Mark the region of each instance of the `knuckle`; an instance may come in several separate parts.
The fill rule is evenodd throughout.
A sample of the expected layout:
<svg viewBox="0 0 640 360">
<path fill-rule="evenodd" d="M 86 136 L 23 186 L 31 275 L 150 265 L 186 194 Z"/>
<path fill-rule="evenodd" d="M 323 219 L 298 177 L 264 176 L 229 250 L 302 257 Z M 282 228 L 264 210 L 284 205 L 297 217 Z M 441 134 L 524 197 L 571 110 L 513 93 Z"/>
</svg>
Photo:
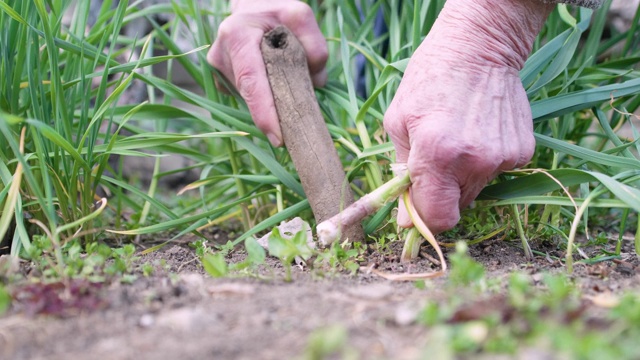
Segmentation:
<svg viewBox="0 0 640 360">
<path fill-rule="evenodd" d="M 445 166 L 464 164 L 479 166 L 484 164 L 485 157 L 479 155 L 484 151 L 482 150 L 478 144 L 460 140 L 453 138 L 447 134 L 438 134 L 431 134 L 426 143 L 426 146 L 432 150 L 433 157 Z"/>
<path fill-rule="evenodd" d="M 536 147 L 534 135 L 530 134 L 522 141 L 520 153 L 515 166 L 523 166 L 529 162 L 532 158 L 535 152 L 535 145 Z"/>
<path fill-rule="evenodd" d="M 526 161 L 528 161 L 533 157 L 535 150 L 536 145 L 535 140 L 533 134 L 529 134 L 523 142 L 522 154 Z"/>
<path fill-rule="evenodd" d="M 324 67 L 324 66 L 328 60 L 329 56 L 328 46 L 327 46 L 326 42 L 322 42 L 317 44 L 315 49 L 314 50 L 315 57 L 314 61 L 314 65 Z"/>
<path fill-rule="evenodd" d="M 527 133 L 527 134 L 519 136 L 517 140 L 509 140 L 513 142 L 508 146 L 508 150 L 504 157 L 499 169 L 503 171 L 510 170 L 517 167 L 526 165 L 530 161 L 534 154 L 535 150 L 535 139 L 532 133 Z"/>
<path fill-rule="evenodd" d="M 246 20 L 240 17 L 229 17 L 220 24 L 215 44 L 215 47 L 219 48 L 221 52 L 225 52 L 232 60 L 241 60 L 252 52 L 259 51 L 259 44 L 264 33 L 261 29 L 252 27 L 247 27 Z"/>
<path fill-rule="evenodd" d="M 291 26 L 304 25 L 311 21 L 315 21 L 315 16 L 310 6 L 303 2 L 298 1 L 292 3 L 288 5 L 284 14 L 285 18 L 286 19 L 282 19 Z"/>
<path fill-rule="evenodd" d="M 452 216 L 435 220 L 433 227 L 435 231 L 440 232 L 444 231 L 449 230 L 455 227 L 459 221 L 460 217 L 459 215 L 452 215 Z"/>
<path fill-rule="evenodd" d="M 438 233 L 451 229 L 456 226 L 460 218 L 460 214 L 457 202 L 449 204 L 442 204 L 438 208 L 428 212 L 423 219 L 428 226 L 433 232 Z"/>
<path fill-rule="evenodd" d="M 251 102 L 255 99 L 258 94 L 257 77 L 255 73 L 252 69 L 246 68 L 248 69 L 242 69 L 235 74 L 236 83 L 236 87 L 241 95 L 247 103 Z"/>
<path fill-rule="evenodd" d="M 228 17 L 221 22 L 218 28 L 217 35 L 217 41 L 223 41 L 232 36 L 237 30 L 236 22 L 233 17 Z"/>
<path fill-rule="evenodd" d="M 386 112 L 383 119 L 383 125 L 384 129 L 392 138 L 405 137 L 407 136 L 407 130 L 404 124 L 405 124 L 404 115 L 399 111 L 397 106 L 395 100 L 394 100 Z"/>
<path fill-rule="evenodd" d="M 207 61 L 210 65 L 219 70 L 223 68 L 224 64 L 223 57 L 221 52 L 219 48 L 219 44 L 218 43 L 214 43 L 207 54 Z"/>
</svg>

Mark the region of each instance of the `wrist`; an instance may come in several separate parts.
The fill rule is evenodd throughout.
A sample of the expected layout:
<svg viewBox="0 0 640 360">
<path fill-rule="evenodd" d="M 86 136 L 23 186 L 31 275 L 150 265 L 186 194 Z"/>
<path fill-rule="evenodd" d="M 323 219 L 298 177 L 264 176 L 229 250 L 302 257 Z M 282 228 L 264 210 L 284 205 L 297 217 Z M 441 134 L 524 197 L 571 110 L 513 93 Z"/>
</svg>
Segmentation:
<svg viewBox="0 0 640 360">
<path fill-rule="evenodd" d="M 521 70 L 531 50 L 534 41 L 549 14 L 553 9 L 555 5 L 533 0 L 448 0 L 433 28 L 427 37 L 424 51 L 428 51 L 432 54 L 449 54 L 453 56 L 455 61 L 464 61 L 470 64 L 478 63 L 483 65 L 490 64 L 498 66 L 506 66 L 517 70 Z"/>
</svg>

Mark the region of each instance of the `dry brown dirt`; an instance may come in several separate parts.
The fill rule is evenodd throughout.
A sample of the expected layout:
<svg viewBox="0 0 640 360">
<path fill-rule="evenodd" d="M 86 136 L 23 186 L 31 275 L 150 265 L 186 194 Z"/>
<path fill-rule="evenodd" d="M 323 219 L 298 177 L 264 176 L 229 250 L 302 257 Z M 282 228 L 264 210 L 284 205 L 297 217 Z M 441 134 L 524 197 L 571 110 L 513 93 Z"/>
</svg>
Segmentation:
<svg viewBox="0 0 640 360">
<path fill-rule="evenodd" d="M 14 304 L 9 313 L 0 318 L 0 359 L 281 359 L 304 358 L 312 334 L 320 329 L 332 328 L 346 332 L 348 349 L 360 359 L 416 359 L 427 355 L 428 328 L 416 323 L 416 318 L 426 301 L 439 299 L 446 284 L 446 277 L 427 281 L 424 289 L 417 288 L 414 283 L 388 281 L 366 271 L 365 265 L 357 275 L 337 274 L 322 277 L 314 270 L 294 268 L 292 283 L 283 281 L 283 272 L 278 261 L 270 259 L 264 274 L 271 274 L 268 280 L 247 277 L 215 279 L 205 275 L 192 249 L 184 246 L 168 246 L 161 250 L 143 257 L 140 262 L 153 264 L 157 270 L 150 277 L 139 276 L 132 284 L 113 283 L 92 291 L 102 302 L 92 310 L 74 310 L 59 316 L 29 315 L 24 304 Z M 558 262 L 542 255 L 528 262 L 518 248 L 505 242 L 488 242 L 470 247 L 470 255 L 485 266 L 489 279 L 503 279 L 516 270 L 532 275 L 534 279 L 542 273 L 564 271 Z M 635 255 L 627 253 L 624 261 L 599 263 L 594 265 L 577 265 L 573 278 L 586 294 L 618 294 L 627 290 L 640 288 L 639 264 Z M 394 245 L 385 255 L 372 254 L 367 261 L 377 264 L 378 269 L 391 272 L 431 271 L 431 266 L 425 258 L 408 265 L 399 264 L 397 257 L 401 245 Z M 553 249 L 546 249 L 547 253 L 554 256 Z"/>
</svg>

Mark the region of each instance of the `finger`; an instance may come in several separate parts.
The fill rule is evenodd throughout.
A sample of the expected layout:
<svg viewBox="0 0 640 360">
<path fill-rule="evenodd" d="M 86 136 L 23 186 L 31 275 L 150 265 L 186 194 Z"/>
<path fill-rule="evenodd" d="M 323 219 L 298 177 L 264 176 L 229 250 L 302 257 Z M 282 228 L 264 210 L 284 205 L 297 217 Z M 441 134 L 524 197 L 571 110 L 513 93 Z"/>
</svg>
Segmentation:
<svg viewBox="0 0 640 360">
<path fill-rule="evenodd" d="M 512 170 L 513 168 L 525 166 L 532 159 L 535 149 L 535 139 L 533 133 L 533 128 L 532 113 L 525 90 L 523 89 L 519 78 L 515 77 L 509 81 L 513 82 L 506 87 L 516 90 L 506 92 L 507 101 L 503 102 L 502 114 L 512 114 L 510 121 L 500 121 L 501 126 L 509 126 L 513 127 L 510 132 L 505 131 L 504 134 L 517 134 L 516 140 L 511 136 L 503 136 L 503 141 L 508 142 L 502 147 L 509 150 L 510 154 L 507 161 L 501 165 L 500 170 Z"/>
<path fill-rule="evenodd" d="M 430 125 L 413 128 L 411 139 L 411 152 L 407 162 L 411 177 L 412 184 L 411 189 L 411 198 L 420 217 L 434 234 L 453 228 L 459 220 L 460 214 L 459 204 L 461 196 L 461 183 L 458 174 L 463 173 L 468 173 L 469 167 L 475 164 L 464 161 L 465 157 L 461 156 L 459 147 L 447 137 L 433 134 L 446 134 L 445 128 Z"/>
<path fill-rule="evenodd" d="M 410 163 L 410 170 L 417 175 L 412 177 L 412 189 L 411 197 L 418 214 L 424 222 L 434 234 L 453 228 L 458 222 L 460 218 L 460 209 L 459 207 L 461 192 L 459 184 L 455 177 L 444 174 L 439 174 L 432 171 L 426 172 L 411 168 L 411 160 Z"/>
<path fill-rule="evenodd" d="M 229 79 L 233 79 L 233 74 L 227 54 L 224 50 L 224 38 L 218 36 L 218 37 L 209 50 L 206 58 L 208 63 L 218 71 L 214 73 L 214 80 L 218 89 L 224 89 L 226 84 L 232 85 Z"/>
<path fill-rule="evenodd" d="M 384 127 L 394 146 L 396 154 L 396 164 L 407 164 L 410 151 L 410 146 L 408 133 L 404 124 L 402 114 L 398 109 L 402 108 L 399 105 L 400 101 L 396 98 L 392 102 L 384 117 Z M 402 227 L 410 227 L 413 225 L 407 211 L 402 197 L 400 197 L 397 218 L 397 224 Z"/>
<path fill-rule="evenodd" d="M 222 72 L 231 79 L 246 103 L 256 126 L 267 136 L 272 145 L 280 147 L 283 143 L 277 114 L 260 47 L 264 32 L 260 27 L 245 27 L 243 31 L 237 31 L 240 27 L 233 22 L 242 22 L 244 17 L 238 16 L 230 20 L 225 27 L 220 26 L 219 37 L 226 36 L 226 52 L 230 66 L 223 65 Z M 229 68 L 231 68 L 232 75 L 227 74 Z M 233 30 L 232 34 L 226 33 Z M 219 60 L 214 57 L 214 61 Z M 226 59 L 222 59 L 223 64 Z"/>
<path fill-rule="evenodd" d="M 474 201 L 478 195 L 482 190 L 487 183 L 492 180 L 496 176 L 492 176 L 486 181 L 481 180 L 477 181 L 473 181 L 469 184 L 465 186 L 462 186 L 460 199 L 459 204 L 459 209 L 464 209 L 470 205 Z"/>
<path fill-rule="evenodd" d="M 279 19 L 296 37 L 304 48 L 307 58 L 310 73 L 315 86 L 323 86 L 326 81 L 326 73 L 325 68 L 328 57 L 328 49 L 326 41 L 319 27 L 312 9 L 306 4 L 302 2 L 295 2 L 288 5 L 287 10 L 279 14 Z"/>
<path fill-rule="evenodd" d="M 221 73 L 217 73 L 219 74 L 214 74 L 214 83 L 218 91 L 223 94 L 227 95 L 231 95 L 233 90 L 233 87 L 226 77 Z"/>
<path fill-rule="evenodd" d="M 530 162 L 535 152 L 536 143 L 532 128 L 527 127 L 522 130 L 519 139 L 520 148 L 519 149 L 519 156 L 517 161 L 514 167 L 522 167 Z M 530 110 L 528 115 L 531 116 Z"/>
<path fill-rule="evenodd" d="M 319 73 L 313 74 L 311 76 L 313 85 L 316 87 L 324 87 L 326 84 L 328 76 L 327 73 L 326 69 L 322 69 Z"/>
</svg>

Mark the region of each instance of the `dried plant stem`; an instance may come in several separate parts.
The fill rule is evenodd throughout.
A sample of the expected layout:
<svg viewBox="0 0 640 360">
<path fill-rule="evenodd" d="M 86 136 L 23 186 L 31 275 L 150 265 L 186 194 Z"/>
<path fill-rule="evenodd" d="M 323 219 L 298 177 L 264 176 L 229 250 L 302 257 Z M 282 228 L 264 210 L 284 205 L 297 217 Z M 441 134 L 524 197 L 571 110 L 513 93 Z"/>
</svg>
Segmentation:
<svg viewBox="0 0 640 360">
<path fill-rule="evenodd" d="M 573 271 L 573 258 L 572 253 L 576 235 L 580 220 L 584 213 L 587 209 L 593 197 L 589 195 L 584 201 L 577 211 L 571 226 L 569 237 L 567 245 L 567 250 L 565 258 L 565 262 L 567 269 L 567 271 L 570 275 Z"/>
<path fill-rule="evenodd" d="M 408 212 L 411 219 L 414 225 L 418 230 L 423 237 L 433 246 L 437 253 L 442 263 L 442 270 L 443 272 L 447 270 L 447 265 L 440 247 L 433 234 L 419 216 L 417 212 L 409 195 L 409 191 L 406 191 L 403 196 L 404 201 L 407 207 Z"/>
</svg>

